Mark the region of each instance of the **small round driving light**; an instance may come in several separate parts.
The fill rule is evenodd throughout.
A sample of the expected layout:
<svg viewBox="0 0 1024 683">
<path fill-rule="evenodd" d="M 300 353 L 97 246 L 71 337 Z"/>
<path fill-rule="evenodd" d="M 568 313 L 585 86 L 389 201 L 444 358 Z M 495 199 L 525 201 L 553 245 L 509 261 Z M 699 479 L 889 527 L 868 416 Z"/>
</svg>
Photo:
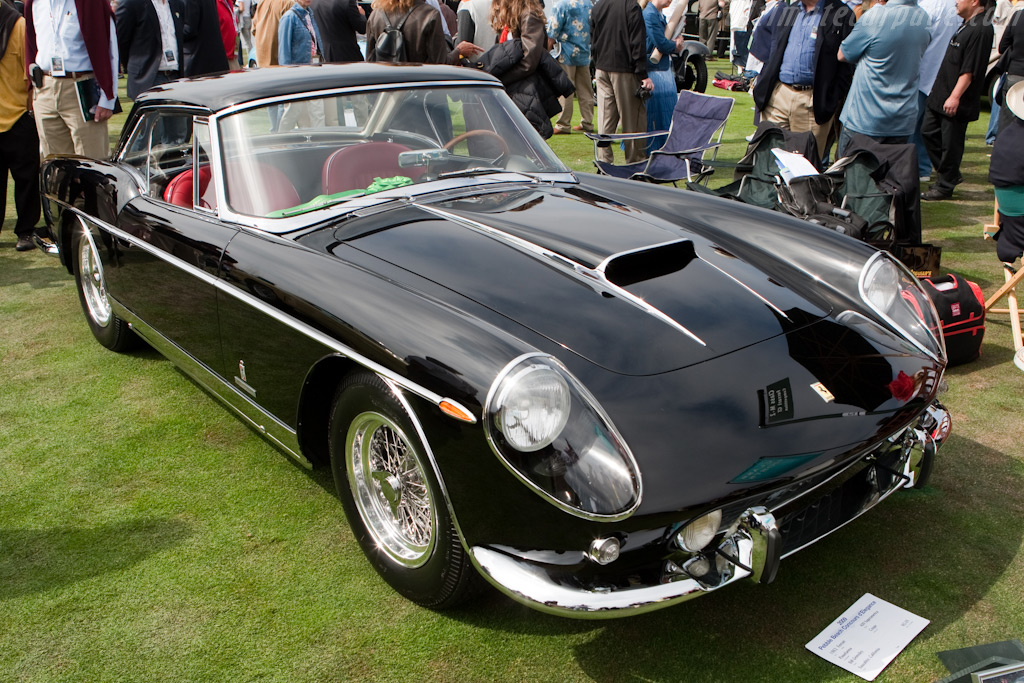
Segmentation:
<svg viewBox="0 0 1024 683">
<path fill-rule="evenodd" d="M 598 539 L 593 540 L 588 551 L 588 557 L 597 564 L 606 565 L 618 559 L 620 550 L 620 544 L 617 538 L 611 536 L 610 538 Z"/>
<path fill-rule="evenodd" d="M 722 510 L 714 510 L 689 523 L 676 534 L 676 543 L 683 549 L 690 552 L 697 552 L 707 546 L 713 539 L 720 527 L 722 518 Z"/>
</svg>

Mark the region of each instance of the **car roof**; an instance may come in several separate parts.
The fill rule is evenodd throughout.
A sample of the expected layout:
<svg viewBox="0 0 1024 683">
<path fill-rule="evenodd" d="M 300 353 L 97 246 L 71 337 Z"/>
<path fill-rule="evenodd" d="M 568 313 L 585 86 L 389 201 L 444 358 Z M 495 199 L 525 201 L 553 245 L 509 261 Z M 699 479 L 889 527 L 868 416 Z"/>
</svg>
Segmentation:
<svg viewBox="0 0 1024 683">
<path fill-rule="evenodd" d="M 362 87 L 386 84 L 411 84 L 442 81 L 482 82 L 500 85 L 499 81 L 490 75 L 475 69 L 442 65 L 351 63 L 333 64 L 279 66 L 235 71 L 199 78 L 178 80 L 154 87 L 139 96 L 135 104 L 175 103 L 200 106 L 215 112 L 236 105 L 265 98 L 346 87 Z"/>
</svg>

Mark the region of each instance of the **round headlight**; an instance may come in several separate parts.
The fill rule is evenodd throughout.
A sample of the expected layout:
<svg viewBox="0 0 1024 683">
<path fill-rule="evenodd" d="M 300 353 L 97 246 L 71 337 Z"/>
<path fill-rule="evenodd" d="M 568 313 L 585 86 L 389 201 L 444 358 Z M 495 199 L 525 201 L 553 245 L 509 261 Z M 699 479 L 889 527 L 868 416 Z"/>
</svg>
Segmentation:
<svg viewBox="0 0 1024 683">
<path fill-rule="evenodd" d="M 512 447 L 523 452 L 537 451 L 551 444 L 560 434 L 568 421 L 571 405 L 569 387 L 561 375 L 549 366 L 538 363 L 529 363 L 517 369 L 505 378 L 495 400 L 495 424 Z"/>
<path fill-rule="evenodd" d="M 862 299 L 881 321 L 937 361 L 944 362 L 945 355 L 941 332 L 941 324 L 933 304 L 927 294 L 911 272 L 884 252 L 877 252 L 868 261 L 863 268 L 859 286 Z"/>
<path fill-rule="evenodd" d="M 887 259 L 876 259 L 869 266 L 864 278 L 864 296 L 874 307 L 884 313 L 889 311 L 900 292 L 900 274 L 894 263 Z"/>
</svg>

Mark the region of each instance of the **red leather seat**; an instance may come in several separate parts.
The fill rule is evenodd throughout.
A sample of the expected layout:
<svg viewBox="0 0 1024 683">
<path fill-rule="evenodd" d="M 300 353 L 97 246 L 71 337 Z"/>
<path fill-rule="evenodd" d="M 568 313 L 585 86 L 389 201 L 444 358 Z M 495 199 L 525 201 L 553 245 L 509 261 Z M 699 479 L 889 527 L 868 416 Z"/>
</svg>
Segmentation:
<svg viewBox="0 0 1024 683">
<path fill-rule="evenodd" d="M 408 147 L 397 143 L 383 142 L 366 142 L 355 144 L 339 149 L 330 155 L 325 162 L 322 173 L 323 194 L 332 194 L 348 190 L 363 189 L 369 186 L 376 177 L 387 178 L 399 175 L 409 177 L 414 181 L 420 178 L 426 169 L 419 167 L 404 168 L 398 165 L 399 153 L 411 151 Z"/>
<path fill-rule="evenodd" d="M 168 183 L 163 194 L 163 199 L 169 203 L 192 209 L 194 204 L 193 187 L 193 170 L 189 169 L 178 174 Z M 211 172 L 208 164 L 204 164 L 199 167 L 199 181 L 200 197 L 205 196 L 211 179 Z"/>
<path fill-rule="evenodd" d="M 236 212 L 249 215 L 264 216 L 271 212 L 296 206 L 301 203 L 299 195 L 291 180 L 277 167 L 257 162 L 252 162 L 247 164 L 228 163 L 226 176 L 228 197 L 231 208 Z"/>
</svg>

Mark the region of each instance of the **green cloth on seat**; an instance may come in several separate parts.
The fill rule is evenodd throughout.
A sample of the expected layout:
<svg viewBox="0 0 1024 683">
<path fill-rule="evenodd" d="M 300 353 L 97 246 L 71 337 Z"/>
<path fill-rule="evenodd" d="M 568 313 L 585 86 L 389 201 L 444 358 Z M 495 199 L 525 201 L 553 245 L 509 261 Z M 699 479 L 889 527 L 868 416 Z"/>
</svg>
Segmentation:
<svg viewBox="0 0 1024 683">
<path fill-rule="evenodd" d="M 384 179 L 375 177 L 373 182 L 365 189 L 354 189 L 331 194 L 321 194 L 302 204 L 268 213 L 266 216 L 272 218 L 287 217 L 297 215 L 335 203 L 344 198 L 362 196 L 393 189 L 413 184 L 412 178 L 404 176 L 396 176 Z"/>
</svg>

